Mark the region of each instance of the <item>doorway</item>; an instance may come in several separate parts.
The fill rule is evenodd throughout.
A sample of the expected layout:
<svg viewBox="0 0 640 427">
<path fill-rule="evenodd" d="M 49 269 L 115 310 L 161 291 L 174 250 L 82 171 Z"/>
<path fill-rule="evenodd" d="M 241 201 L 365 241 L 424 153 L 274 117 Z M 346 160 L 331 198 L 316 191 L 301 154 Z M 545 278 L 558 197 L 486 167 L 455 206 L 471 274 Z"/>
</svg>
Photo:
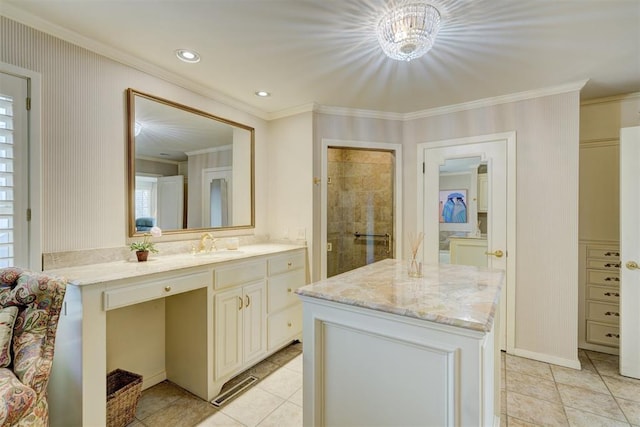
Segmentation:
<svg viewBox="0 0 640 427">
<path fill-rule="evenodd" d="M 401 239 L 397 230 L 401 230 L 401 211 L 399 202 L 401 183 L 401 148 L 400 144 L 370 143 L 347 141 L 323 140 L 321 187 L 322 208 L 321 233 L 322 237 L 321 266 L 322 278 L 330 277 L 388 258 L 394 258 Z"/>
<path fill-rule="evenodd" d="M 424 167 L 424 174 L 418 180 L 419 231 L 424 231 L 424 242 L 423 261 L 427 263 L 437 263 L 444 258 L 453 263 L 485 266 L 504 270 L 506 278 L 500 305 L 499 338 L 501 349 L 513 352 L 515 345 L 515 262 L 516 256 L 515 233 L 515 132 L 441 141 L 417 145 Z M 453 193 L 453 203 L 464 203 L 466 216 L 455 221 L 446 222 L 439 202 L 447 203 Z"/>
</svg>

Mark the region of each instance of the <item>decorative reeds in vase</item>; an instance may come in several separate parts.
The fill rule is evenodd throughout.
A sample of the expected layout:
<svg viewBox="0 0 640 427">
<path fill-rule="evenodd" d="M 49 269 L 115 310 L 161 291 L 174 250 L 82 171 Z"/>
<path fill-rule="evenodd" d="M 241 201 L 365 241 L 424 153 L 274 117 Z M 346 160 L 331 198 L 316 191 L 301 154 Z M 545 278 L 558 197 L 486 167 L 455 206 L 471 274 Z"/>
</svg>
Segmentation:
<svg viewBox="0 0 640 427">
<path fill-rule="evenodd" d="M 422 262 L 419 262 L 417 258 L 417 254 L 422 243 L 424 234 L 421 232 L 413 239 L 410 235 L 411 249 L 411 258 L 408 264 L 408 271 L 409 277 L 422 277 Z"/>
</svg>

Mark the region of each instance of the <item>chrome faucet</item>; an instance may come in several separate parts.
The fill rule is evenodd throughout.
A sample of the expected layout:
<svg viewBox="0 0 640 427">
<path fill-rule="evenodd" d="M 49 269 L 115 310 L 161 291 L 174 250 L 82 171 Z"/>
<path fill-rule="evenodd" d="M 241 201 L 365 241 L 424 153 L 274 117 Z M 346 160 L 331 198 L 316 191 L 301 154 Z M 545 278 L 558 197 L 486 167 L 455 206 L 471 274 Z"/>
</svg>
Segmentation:
<svg viewBox="0 0 640 427">
<path fill-rule="evenodd" d="M 212 233 L 205 233 L 201 235 L 198 247 L 198 252 L 205 252 L 206 250 L 206 241 L 207 239 L 211 240 L 211 246 L 210 251 L 212 250 L 216 250 L 215 240 L 211 234 Z"/>
</svg>

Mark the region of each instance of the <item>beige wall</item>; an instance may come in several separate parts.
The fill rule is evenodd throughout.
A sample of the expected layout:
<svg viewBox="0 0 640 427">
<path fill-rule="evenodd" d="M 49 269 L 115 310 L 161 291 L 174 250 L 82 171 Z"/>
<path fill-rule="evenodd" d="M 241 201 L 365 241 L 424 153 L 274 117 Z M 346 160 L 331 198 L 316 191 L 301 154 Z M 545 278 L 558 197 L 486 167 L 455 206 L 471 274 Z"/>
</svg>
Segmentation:
<svg viewBox="0 0 640 427">
<path fill-rule="evenodd" d="M 195 93 L 8 19 L 0 16 L 0 61 L 40 73 L 42 77 L 42 196 L 43 200 L 42 243 L 43 253 L 124 246 L 127 238 L 126 123 L 126 89 L 130 87 L 205 111 L 256 128 L 256 234 L 267 234 L 266 160 L 267 146 L 265 121 L 247 113 Z"/>
</svg>

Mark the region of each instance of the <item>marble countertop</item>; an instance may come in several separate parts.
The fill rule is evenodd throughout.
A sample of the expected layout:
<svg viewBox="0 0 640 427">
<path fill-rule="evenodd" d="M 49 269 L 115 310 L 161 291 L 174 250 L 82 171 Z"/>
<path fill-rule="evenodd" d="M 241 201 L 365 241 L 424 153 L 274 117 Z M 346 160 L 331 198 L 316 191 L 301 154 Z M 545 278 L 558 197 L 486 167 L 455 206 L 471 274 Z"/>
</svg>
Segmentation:
<svg viewBox="0 0 640 427">
<path fill-rule="evenodd" d="M 407 261 L 387 259 L 346 273 L 299 288 L 296 293 L 302 296 L 311 297 L 400 315 L 473 330 L 487 332 L 491 330 L 504 280 L 504 272 L 481 267 L 441 264 L 428 264 L 422 266 L 423 278 L 409 278 Z"/>
<path fill-rule="evenodd" d="M 190 253 L 166 255 L 158 254 L 150 254 L 148 262 L 138 262 L 134 260 L 124 260 L 45 270 L 45 273 L 68 279 L 74 285 L 83 286 L 137 277 L 187 268 L 203 266 L 258 256 L 274 254 L 302 248 L 306 246 L 291 244 L 281 244 L 266 243 L 242 246 L 237 250 L 222 250 L 195 255 Z"/>
</svg>

